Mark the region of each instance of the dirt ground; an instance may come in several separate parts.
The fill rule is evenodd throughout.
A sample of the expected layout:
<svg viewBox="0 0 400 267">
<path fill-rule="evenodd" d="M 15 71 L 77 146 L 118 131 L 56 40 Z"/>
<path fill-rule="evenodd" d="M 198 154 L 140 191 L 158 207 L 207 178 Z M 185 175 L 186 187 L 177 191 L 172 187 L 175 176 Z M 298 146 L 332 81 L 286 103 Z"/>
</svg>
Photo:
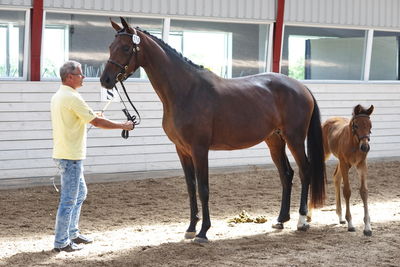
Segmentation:
<svg viewBox="0 0 400 267">
<path fill-rule="evenodd" d="M 272 229 L 271 225 L 278 215 L 281 196 L 281 188 L 277 171 L 258 167 L 242 172 L 215 174 L 210 176 L 210 204 L 212 227 L 208 232 L 209 244 L 199 244 L 182 240 L 189 221 L 189 206 L 184 177 L 178 177 L 95 184 L 88 184 L 89 194 L 82 211 L 80 227 L 83 233 L 95 238 L 95 242 L 74 253 L 55 253 L 51 251 L 53 247 L 53 231 L 58 200 L 58 194 L 52 186 L 0 191 L 0 266 L 7 266 L 233 266 L 400 266 L 400 161 L 370 161 L 369 165 L 369 202 L 373 233 L 371 237 L 363 236 L 363 210 L 358 191 L 359 182 L 353 169 L 351 208 L 356 232 L 348 232 L 346 225 L 338 224 L 334 203 L 334 190 L 332 180 L 333 166 L 328 164 L 327 206 L 314 212 L 311 227 L 307 232 L 296 231 L 300 181 L 297 175 L 294 179 L 291 218 L 283 230 Z M 227 222 L 244 210 L 252 216 L 264 216 L 269 220 L 264 224 L 249 223 L 235 224 Z"/>
</svg>

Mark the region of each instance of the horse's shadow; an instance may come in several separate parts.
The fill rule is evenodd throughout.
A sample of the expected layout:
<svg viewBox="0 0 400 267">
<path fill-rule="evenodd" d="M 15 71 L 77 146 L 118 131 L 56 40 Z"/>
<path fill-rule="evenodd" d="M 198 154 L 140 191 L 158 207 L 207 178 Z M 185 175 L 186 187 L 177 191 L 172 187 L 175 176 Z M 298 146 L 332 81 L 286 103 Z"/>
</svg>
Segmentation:
<svg viewBox="0 0 400 267">
<path fill-rule="evenodd" d="M 89 256 L 82 257 L 80 256 L 74 257 L 72 252 L 67 259 L 52 260 L 57 254 L 51 251 L 19 253 L 0 263 L 1 266 L 23 266 L 41 266 L 45 265 L 52 266 L 195 266 L 199 265 L 222 266 L 287 266 L 291 265 L 302 266 L 312 266 L 318 263 L 322 265 L 335 261 L 338 267 L 344 264 L 356 254 L 363 251 L 368 252 L 372 243 L 375 246 L 386 242 L 395 243 L 397 237 L 389 238 L 384 232 L 396 231 L 400 226 L 400 222 L 391 222 L 389 228 L 387 223 L 376 223 L 377 229 L 383 232 L 378 236 L 366 238 L 362 235 L 362 230 L 350 234 L 345 227 L 341 227 L 337 224 L 322 225 L 314 227 L 307 231 L 277 230 L 276 229 L 258 235 L 244 236 L 238 238 L 214 240 L 207 243 L 197 243 L 186 241 L 167 242 L 157 245 L 138 246 L 122 251 L 115 251 L 98 256 L 95 251 L 91 251 L 90 244 L 86 248 Z M 380 252 L 379 256 L 389 265 L 395 262 L 397 253 L 389 249 Z M 366 264 L 370 261 L 374 261 L 373 254 L 362 259 L 357 259 L 361 265 Z M 303 255 L 301 261 L 299 263 L 299 255 Z M 337 258 L 340 253 L 340 259 Z"/>
</svg>

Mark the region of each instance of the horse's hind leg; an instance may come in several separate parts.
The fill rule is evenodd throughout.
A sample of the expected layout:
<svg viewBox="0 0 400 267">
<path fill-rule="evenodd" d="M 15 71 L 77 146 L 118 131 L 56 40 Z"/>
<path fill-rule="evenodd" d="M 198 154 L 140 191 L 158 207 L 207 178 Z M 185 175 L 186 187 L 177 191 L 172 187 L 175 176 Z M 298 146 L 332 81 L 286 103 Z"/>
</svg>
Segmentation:
<svg viewBox="0 0 400 267">
<path fill-rule="evenodd" d="M 365 161 L 364 161 L 358 165 L 357 168 L 358 173 L 360 177 L 361 182 L 360 191 L 360 195 L 362 199 L 364 206 L 364 224 L 365 224 L 363 233 L 367 236 L 371 236 L 372 235 L 372 231 L 370 223 L 370 218 L 368 208 L 368 201 L 367 203 L 368 198 L 367 175 L 367 167 Z"/>
<path fill-rule="evenodd" d="M 342 224 L 346 223 L 345 222 L 342 217 L 342 213 L 341 196 L 341 190 L 342 178 L 340 168 L 340 164 L 338 163 L 335 169 L 333 177 L 334 181 L 335 189 L 336 211 L 336 213 L 339 219 L 339 223 Z"/>
<path fill-rule="evenodd" d="M 304 231 L 308 230 L 309 226 L 307 222 L 307 214 L 308 210 L 307 206 L 308 196 L 310 181 L 310 172 L 308 160 L 305 153 L 305 147 L 304 143 L 305 137 L 304 138 L 297 132 L 290 135 L 286 135 L 285 139 L 292 154 L 299 168 L 299 174 L 301 181 L 302 186 L 301 189 L 301 194 L 299 212 L 299 218 L 297 226 L 297 229 Z"/>
<path fill-rule="evenodd" d="M 269 137 L 266 142 L 270 150 L 271 157 L 277 168 L 279 173 L 282 186 L 282 197 L 280 213 L 277 220 L 277 223 L 271 227 L 278 229 L 283 229 L 283 223 L 290 219 L 290 206 L 291 194 L 293 175 L 294 173 L 289 163 L 285 150 L 285 141 L 281 138 L 279 134 L 275 133 Z"/>
<path fill-rule="evenodd" d="M 342 162 L 341 159 L 339 164 L 341 173 L 343 180 L 343 194 L 345 199 L 346 207 L 346 213 L 345 217 L 347 221 L 348 225 L 348 231 L 353 232 L 355 231 L 355 227 L 353 226 L 351 213 L 350 210 L 350 205 L 351 189 L 349 181 L 348 173 L 351 166 L 350 166 L 343 161 Z"/>
<path fill-rule="evenodd" d="M 176 148 L 177 152 L 181 162 L 182 167 L 184 172 L 190 203 L 190 224 L 185 234 L 185 239 L 191 239 L 195 238 L 196 232 L 196 225 L 199 220 L 198 215 L 198 210 L 196 194 L 196 183 L 193 163 L 192 158 L 188 155 L 184 153 L 177 147 Z"/>
</svg>

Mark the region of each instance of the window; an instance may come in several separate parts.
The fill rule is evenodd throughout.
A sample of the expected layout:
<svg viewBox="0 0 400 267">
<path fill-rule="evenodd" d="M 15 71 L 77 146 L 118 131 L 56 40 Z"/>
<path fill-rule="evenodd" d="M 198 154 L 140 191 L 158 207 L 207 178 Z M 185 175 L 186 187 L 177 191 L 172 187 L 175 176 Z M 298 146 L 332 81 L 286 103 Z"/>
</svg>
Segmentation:
<svg viewBox="0 0 400 267">
<path fill-rule="evenodd" d="M 201 65 L 222 77 L 226 78 L 237 77 L 266 72 L 267 44 L 269 25 L 207 22 L 189 21 L 172 20 L 170 29 L 169 40 L 169 44 L 186 57 L 195 63 Z"/>
<path fill-rule="evenodd" d="M 400 71 L 399 67 L 400 59 L 400 32 L 394 32 L 374 31 L 374 36 L 373 41 L 371 61 L 370 74 L 370 80 L 400 80 Z"/>
<path fill-rule="evenodd" d="M 63 63 L 68 60 L 69 50 L 69 26 L 51 25 L 46 25 L 45 27 L 43 40 L 45 40 L 43 43 L 43 50 L 42 75 L 43 78 L 53 78 L 59 76 L 59 70 Z"/>
<path fill-rule="evenodd" d="M 307 79 L 332 80 L 361 80 L 363 76 L 365 43 L 366 37 L 366 31 L 362 30 L 304 27 L 290 26 L 286 26 L 284 32 L 285 32 L 282 53 L 282 65 L 281 72 L 293 78 L 302 80 Z"/>
<path fill-rule="evenodd" d="M 23 77 L 24 69 L 23 71 L 24 47 L 25 23 L 25 11 L 12 11 L 0 10 L 0 78 L 19 78 Z"/>
<path fill-rule="evenodd" d="M 43 78 L 55 78 L 59 77 L 59 69 L 64 62 L 68 60 L 75 60 L 81 63 L 83 72 L 86 77 L 100 77 L 107 61 L 109 57 L 109 52 L 108 48 L 114 38 L 115 31 L 110 24 L 109 17 L 103 16 L 51 13 L 46 13 L 46 18 L 43 42 L 42 59 L 42 65 L 41 69 Z M 152 33 L 161 33 L 162 25 L 162 19 L 129 18 L 127 21 L 133 27 L 137 26 Z M 144 76 L 143 71 L 138 70 L 132 77 L 138 77 Z M 119 22 L 119 18 L 113 18 L 114 22 Z"/>
</svg>

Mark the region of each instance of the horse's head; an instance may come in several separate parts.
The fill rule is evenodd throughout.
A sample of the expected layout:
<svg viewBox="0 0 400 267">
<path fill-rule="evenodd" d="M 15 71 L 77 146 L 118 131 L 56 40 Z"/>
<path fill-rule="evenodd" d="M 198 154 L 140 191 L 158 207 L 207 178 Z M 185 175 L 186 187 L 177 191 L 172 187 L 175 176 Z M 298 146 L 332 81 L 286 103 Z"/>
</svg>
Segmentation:
<svg viewBox="0 0 400 267">
<path fill-rule="evenodd" d="M 139 67 L 139 60 L 140 42 L 141 40 L 138 34 L 139 31 L 130 27 L 125 20 L 121 17 L 122 28 L 116 23 L 110 19 L 112 27 L 117 31 L 115 38 L 109 48 L 110 56 L 100 79 L 102 86 L 108 89 L 112 89 L 116 82 L 125 80 L 129 76 Z"/>
<path fill-rule="evenodd" d="M 372 125 L 371 123 L 370 116 L 374 110 L 374 106 L 372 105 L 367 109 L 358 104 L 353 111 L 353 116 L 350 124 L 351 126 L 352 132 L 354 136 L 358 141 L 360 150 L 367 153 L 370 149 L 370 145 L 369 144 Z"/>
</svg>

